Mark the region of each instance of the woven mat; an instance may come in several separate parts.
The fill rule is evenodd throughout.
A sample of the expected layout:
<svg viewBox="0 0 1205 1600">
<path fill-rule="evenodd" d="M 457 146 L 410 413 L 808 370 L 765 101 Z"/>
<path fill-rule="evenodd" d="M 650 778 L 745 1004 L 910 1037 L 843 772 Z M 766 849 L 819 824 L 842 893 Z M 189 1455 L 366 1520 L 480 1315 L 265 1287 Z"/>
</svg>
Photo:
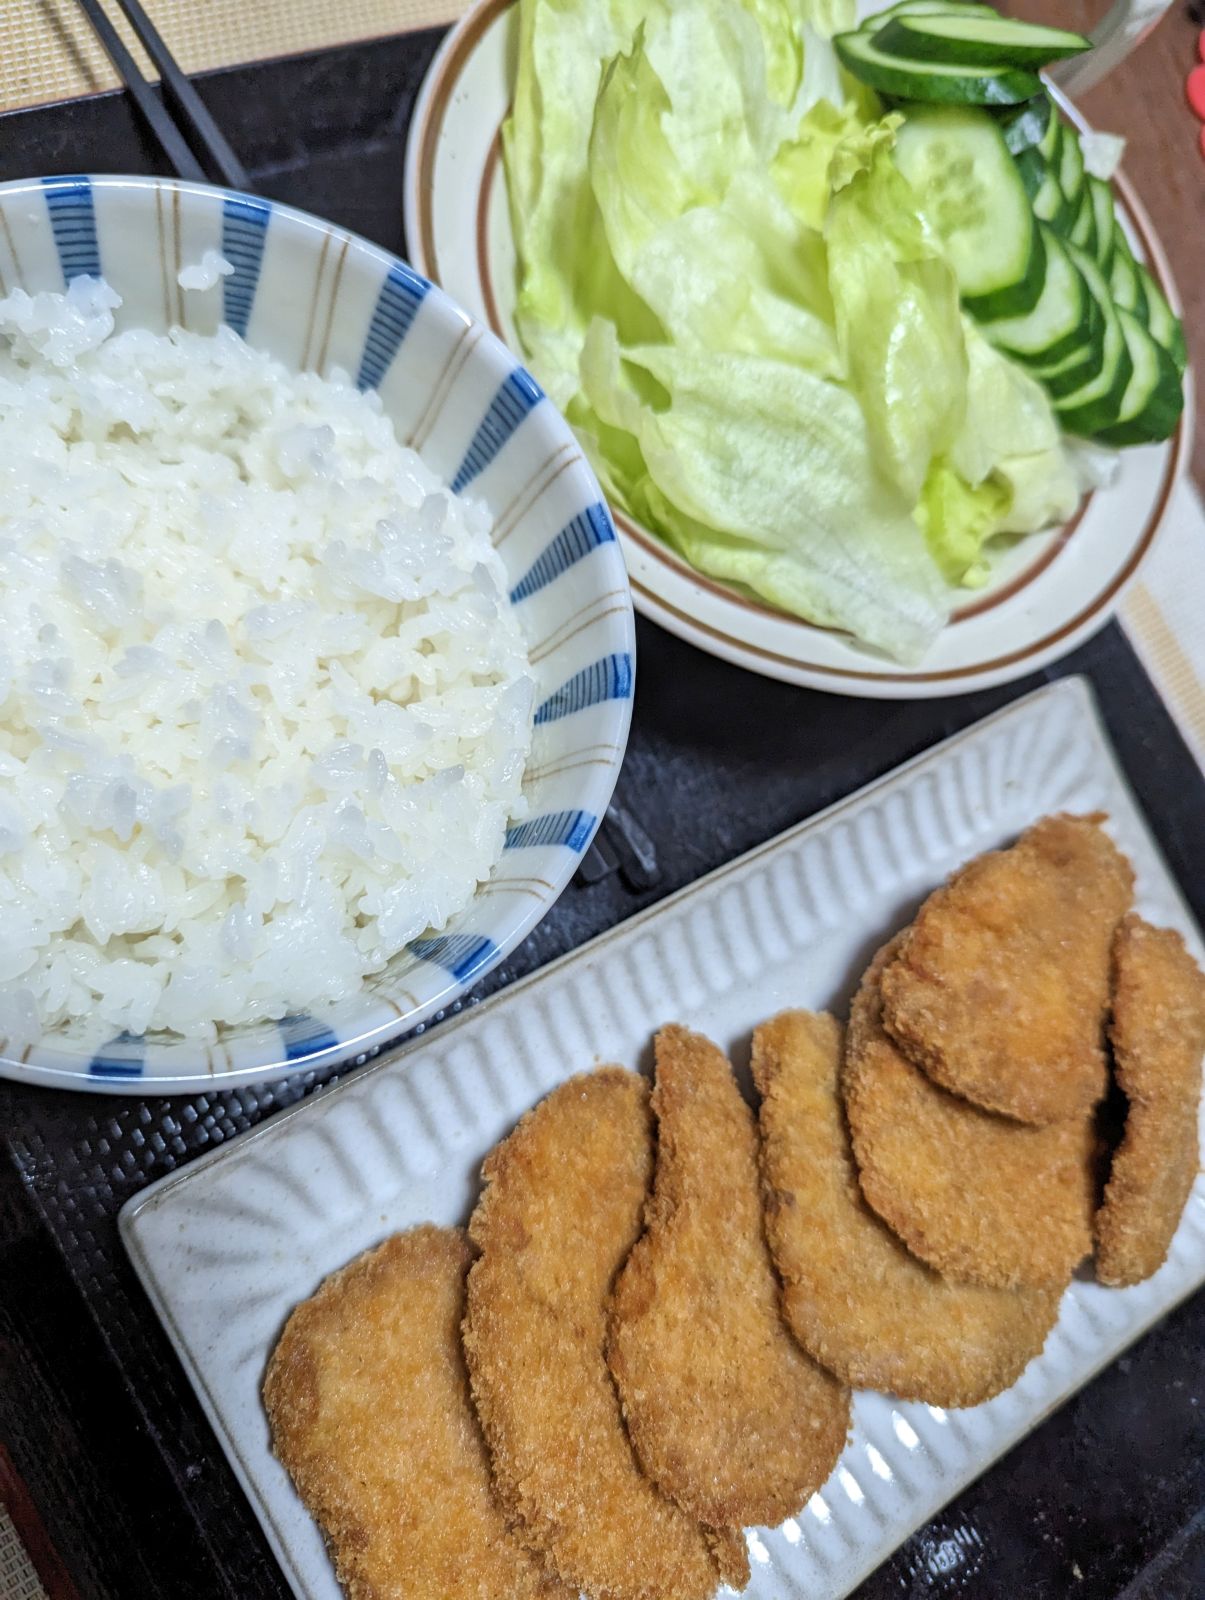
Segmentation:
<svg viewBox="0 0 1205 1600">
<path fill-rule="evenodd" d="M 467 0 L 146 0 L 146 8 L 184 70 L 189 73 L 444 23 L 462 12 Z M 114 88 L 118 79 L 74 0 L 0 0 L 0 111 Z M 148 77 L 153 72 L 112 0 L 105 0 L 107 9 Z"/>
</svg>

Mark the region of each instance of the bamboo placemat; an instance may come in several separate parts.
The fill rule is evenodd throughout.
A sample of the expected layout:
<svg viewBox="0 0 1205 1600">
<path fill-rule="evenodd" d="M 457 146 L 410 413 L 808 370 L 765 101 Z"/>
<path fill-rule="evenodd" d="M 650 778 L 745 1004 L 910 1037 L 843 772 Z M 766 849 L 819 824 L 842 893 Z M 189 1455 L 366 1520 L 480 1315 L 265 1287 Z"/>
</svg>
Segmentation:
<svg viewBox="0 0 1205 1600">
<path fill-rule="evenodd" d="M 146 8 L 186 73 L 190 73 L 445 23 L 464 10 L 468 0 L 146 0 Z M 88 94 L 114 87 L 118 79 L 74 0 L 0 0 L 0 111 Z M 149 77 L 151 69 L 115 5 L 106 0 L 106 9 Z"/>
</svg>

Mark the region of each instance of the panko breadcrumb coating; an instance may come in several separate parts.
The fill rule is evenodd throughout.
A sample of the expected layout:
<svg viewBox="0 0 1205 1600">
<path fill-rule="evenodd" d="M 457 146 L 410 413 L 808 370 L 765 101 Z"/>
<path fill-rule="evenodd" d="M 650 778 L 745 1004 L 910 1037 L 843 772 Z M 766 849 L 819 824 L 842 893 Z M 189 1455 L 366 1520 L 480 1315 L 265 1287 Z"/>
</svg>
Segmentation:
<svg viewBox="0 0 1205 1600">
<path fill-rule="evenodd" d="M 601 1600 L 707 1600 L 721 1580 L 742 1588 L 748 1576 L 743 1540 L 728 1531 L 712 1533 L 661 1493 L 641 1471 L 632 1448 L 605 1357 L 607 1306 L 616 1276 L 640 1234 L 654 1161 L 648 1085 L 635 1074 L 610 1066 L 573 1078 L 550 1093 L 487 1158 L 483 1168 L 486 1186 L 470 1223 L 470 1235 L 482 1254 L 470 1270 L 464 1340 L 475 1402 L 489 1446 L 496 1485 L 517 1537 L 545 1555 L 560 1577 Z"/>
<path fill-rule="evenodd" d="M 667 1494 L 704 1523 L 717 1526 L 778 1523 L 797 1512 L 829 1476 L 845 1441 L 849 1420 L 849 1392 L 799 1348 L 782 1319 L 777 1282 L 764 1235 L 759 1185 L 756 1124 L 723 1053 L 708 1040 L 679 1026 L 668 1026 L 655 1038 L 656 1080 L 652 1098 L 658 1133 L 654 1191 L 646 1211 L 646 1228 L 619 1276 L 614 1295 L 608 1356 L 636 1452 L 647 1473 Z"/>
<path fill-rule="evenodd" d="M 880 979 L 895 950 L 895 940 L 876 955 L 853 1002 L 842 1070 L 842 1089 L 861 1190 L 868 1203 L 918 1257 L 949 1277 L 994 1288 L 1063 1288 L 1091 1246 L 1091 1223 L 1094 1206 L 1094 1134 L 1091 1117 L 1031 1128 L 980 1109 L 941 1088 L 905 1059 L 883 1028 Z"/>
<path fill-rule="evenodd" d="M 883 1015 L 887 1029 L 910 1060 L 942 1086 L 985 1108 L 1037 1126 L 1081 1117 L 1101 1099 L 1107 1084 L 1104 1032 L 1109 993 L 1110 950 L 1114 931 L 1131 903 L 1133 871 L 1100 825 L 1104 816 L 1048 816 L 1026 831 L 1012 848 L 978 856 L 927 899 L 882 978 Z"/>
<path fill-rule="evenodd" d="M 913 1256 L 862 1199 L 837 1085 L 844 1039 L 840 1025 L 829 1015 L 790 1010 L 759 1026 L 753 1037 L 753 1075 L 760 1095 L 761 1157 L 769 1241 L 784 1284 L 782 1303 L 799 1343 L 846 1383 L 944 1407 L 974 1406 L 1011 1385 L 1039 1351 L 1058 1314 L 1059 1289 L 991 1289 L 948 1280 Z"/>
<path fill-rule="evenodd" d="M 275 1450 L 324 1533 L 343 1589 L 351 1600 L 535 1600 L 569 1600 L 573 1592 L 546 1578 L 541 1564 L 510 1535 L 491 1485 L 486 1447 L 470 1402 L 459 1334 L 470 1249 L 462 1231 L 423 1226 L 390 1239 L 330 1277 L 291 1314 L 268 1366 L 263 1393 Z"/>
<path fill-rule="evenodd" d="M 1111 1033 L 1117 1080 L 1128 1101 L 1123 1137 L 1114 1157 L 1102 1205 L 1095 1219 L 1098 1280 L 1113 1286 L 1133 1285 L 1152 1275 L 1163 1263 L 1199 1167 L 1198 1125 L 1205 1043 L 1205 979 L 1176 931 L 1153 927 L 1134 914 L 1122 923 L 1114 944 L 1114 985 Z"/>
</svg>

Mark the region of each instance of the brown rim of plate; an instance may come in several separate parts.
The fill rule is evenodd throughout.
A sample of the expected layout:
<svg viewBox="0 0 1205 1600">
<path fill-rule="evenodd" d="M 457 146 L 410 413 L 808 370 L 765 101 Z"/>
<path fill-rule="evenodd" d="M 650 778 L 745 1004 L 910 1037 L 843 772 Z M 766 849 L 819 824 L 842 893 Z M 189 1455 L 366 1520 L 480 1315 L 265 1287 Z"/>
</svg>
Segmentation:
<svg viewBox="0 0 1205 1600">
<path fill-rule="evenodd" d="M 780 667 L 840 679 L 902 684 L 952 681 L 1012 667 L 1055 646 L 1100 613 L 1133 576 L 1159 530 L 1181 466 L 1185 441 L 1183 413 L 1172 437 L 1158 499 L 1131 554 L 1102 590 L 1059 628 L 1013 652 L 965 667 L 914 673 L 883 672 L 836 667 L 769 650 L 738 635 L 726 633 L 681 610 L 630 576 L 631 587 L 655 608 L 741 653 Z M 433 211 L 434 166 L 442 123 L 457 79 L 485 33 L 516 0 L 488 0 L 466 18 L 436 68 L 419 133 L 419 192 L 417 198 L 422 269 L 433 281 L 439 282 Z M 837 633 L 749 598 L 697 571 L 625 514 L 612 507 L 615 522 L 649 557 L 727 602 L 808 633 Z M 986 613 L 1022 592 L 1050 567 L 1078 529 L 1093 495 L 1089 490 L 1071 518 L 1053 534 L 1039 556 L 999 590 L 959 608 L 949 619 L 952 626 Z M 500 163 L 501 125 L 491 141 L 477 197 L 476 224 L 477 265 L 488 326 L 506 342 L 493 289 L 486 239 L 486 222 L 492 186 Z M 1112 180 L 1130 222 L 1143 246 L 1147 266 L 1166 295 L 1169 287 L 1152 234 L 1139 210 L 1127 179 L 1119 171 Z"/>
</svg>

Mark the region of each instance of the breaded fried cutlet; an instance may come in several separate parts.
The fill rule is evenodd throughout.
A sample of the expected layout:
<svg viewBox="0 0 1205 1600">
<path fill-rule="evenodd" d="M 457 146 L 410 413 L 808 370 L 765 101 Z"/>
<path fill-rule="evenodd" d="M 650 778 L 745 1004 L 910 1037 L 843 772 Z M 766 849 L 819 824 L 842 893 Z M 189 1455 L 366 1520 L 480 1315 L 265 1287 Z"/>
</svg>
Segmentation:
<svg viewBox="0 0 1205 1600">
<path fill-rule="evenodd" d="M 392 1238 L 327 1279 L 290 1317 L 270 1360 L 263 1388 L 274 1448 L 326 1538 L 343 1590 L 353 1600 L 569 1600 L 573 1592 L 547 1578 L 542 1564 L 509 1534 L 491 1483 L 486 1447 L 471 1405 L 459 1337 L 470 1248 L 463 1232 L 427 1225 Z"/>
<path fill-rule="evenodd" d="M 464 1342 L 475 1404 L 489 1445 L 495 1483 L 516 1536 L 543 1555 L 562 1579 L 603 1600 L 707 1600 L 721 1580 L 743 1588 L 748 1572 L 744 1542 L 729 1530 L 711 1532 L 661 1493 L 641 1471 L 628 1436 L 605 1356 L 607 1308 L 614 1281 L 640 1233 L 654 1162 L 648 1085 L 635 1074 L 610 1066 L 573 1078 L 550 1093 L 485 1160 L 485 1189 L 470 1221 L 470 1236 L 481 1252 L 469 1275 Z"/>
<path fill-rule="evenodd" d="M 852 1004 L 841 1078 L 843 1099 L 863 1197 L 915 1255 L 937 1270 L 957 1280 L 999 1288 L 1063 1288 L 1091 1245 L 1095 1141 L 1091 1117 L 1032 1128 L 982 1110 L 941 1088 L 904 1057 L 883 1028 L 880 977 L 895 952 L 895 940 L 875 957 Z"/>
<path fill-rule="evenodd" d="M 1132 901 L 1133 870 L 1101 827 L 1103 816 L 1047 816 L 1024 833 L 1012 848 L 982 855 L 965 866 L 927 899 L 882 978 L 883 1015 L 887 1029 L 908 1058 L 942 1086 L 983 1108 L 1038 1126 L 1082 1117 L 1101 1099 L 1108 1085 L 1104 1033 L 1108 1002 L 1110 950 L 1114 931 Z"/>
<path fill-rule="evenodd" d="M 848 1384 L 945 1407 L 973 1406 L 1009 1387 L 1041 1349 L 1058 1313 L 1060 1289 L 999 1289 L 952 1282 L 917 1259 L 867 1205 L 861 1193 L 838 1090 L 844 1031 L 832 1016 L 790 1010 L 759 1026 L 754 1033 L 752 1067 L 760 1096 L 761 1159 L 768 1237 L 783 1284 L 783 1306 L 791 1329 L 806 1350 Z"/>
<path fill-rule="evenodd" d="M 1199 1114 L 1205 1046 L 1205 978 L 1176 932 L 1152 926 L 1133 914 L 1119 928 L 1114 945 L 1114 982 L 1110 1031 L 1117 1081 L 1128 1102 L 1123 1137 L 1114 1155 L 1102 1205 L 1095 1220 L 1097 1279 L 1112 1286 L 1133 1285 L 1152 1275 L 1163 1263 L 1199 1167 Z"/>
<path fill-rule="evenodd" d="M 635 1450 L 645 1471 L 670 1497 L 704 1523 L 716 1526 L 774 1525 L 799 1511 L 830 1474 L 843 1446 L 849 1423 L 849 1391 L 801 1351 L 782 1320 L 777 1282 L 764 1235 L 758 1176 L 756 1125 L 725 1056 L 714 1044 L 678 1025 L 661 1029 L 655 1041 L 656 1078 L 652 1098 L 658 1136 L 654 1190 L 645 1213 L 645 1229 L 620 1274 L 613 1296 L 608 1357 Z"/>
</svg>

